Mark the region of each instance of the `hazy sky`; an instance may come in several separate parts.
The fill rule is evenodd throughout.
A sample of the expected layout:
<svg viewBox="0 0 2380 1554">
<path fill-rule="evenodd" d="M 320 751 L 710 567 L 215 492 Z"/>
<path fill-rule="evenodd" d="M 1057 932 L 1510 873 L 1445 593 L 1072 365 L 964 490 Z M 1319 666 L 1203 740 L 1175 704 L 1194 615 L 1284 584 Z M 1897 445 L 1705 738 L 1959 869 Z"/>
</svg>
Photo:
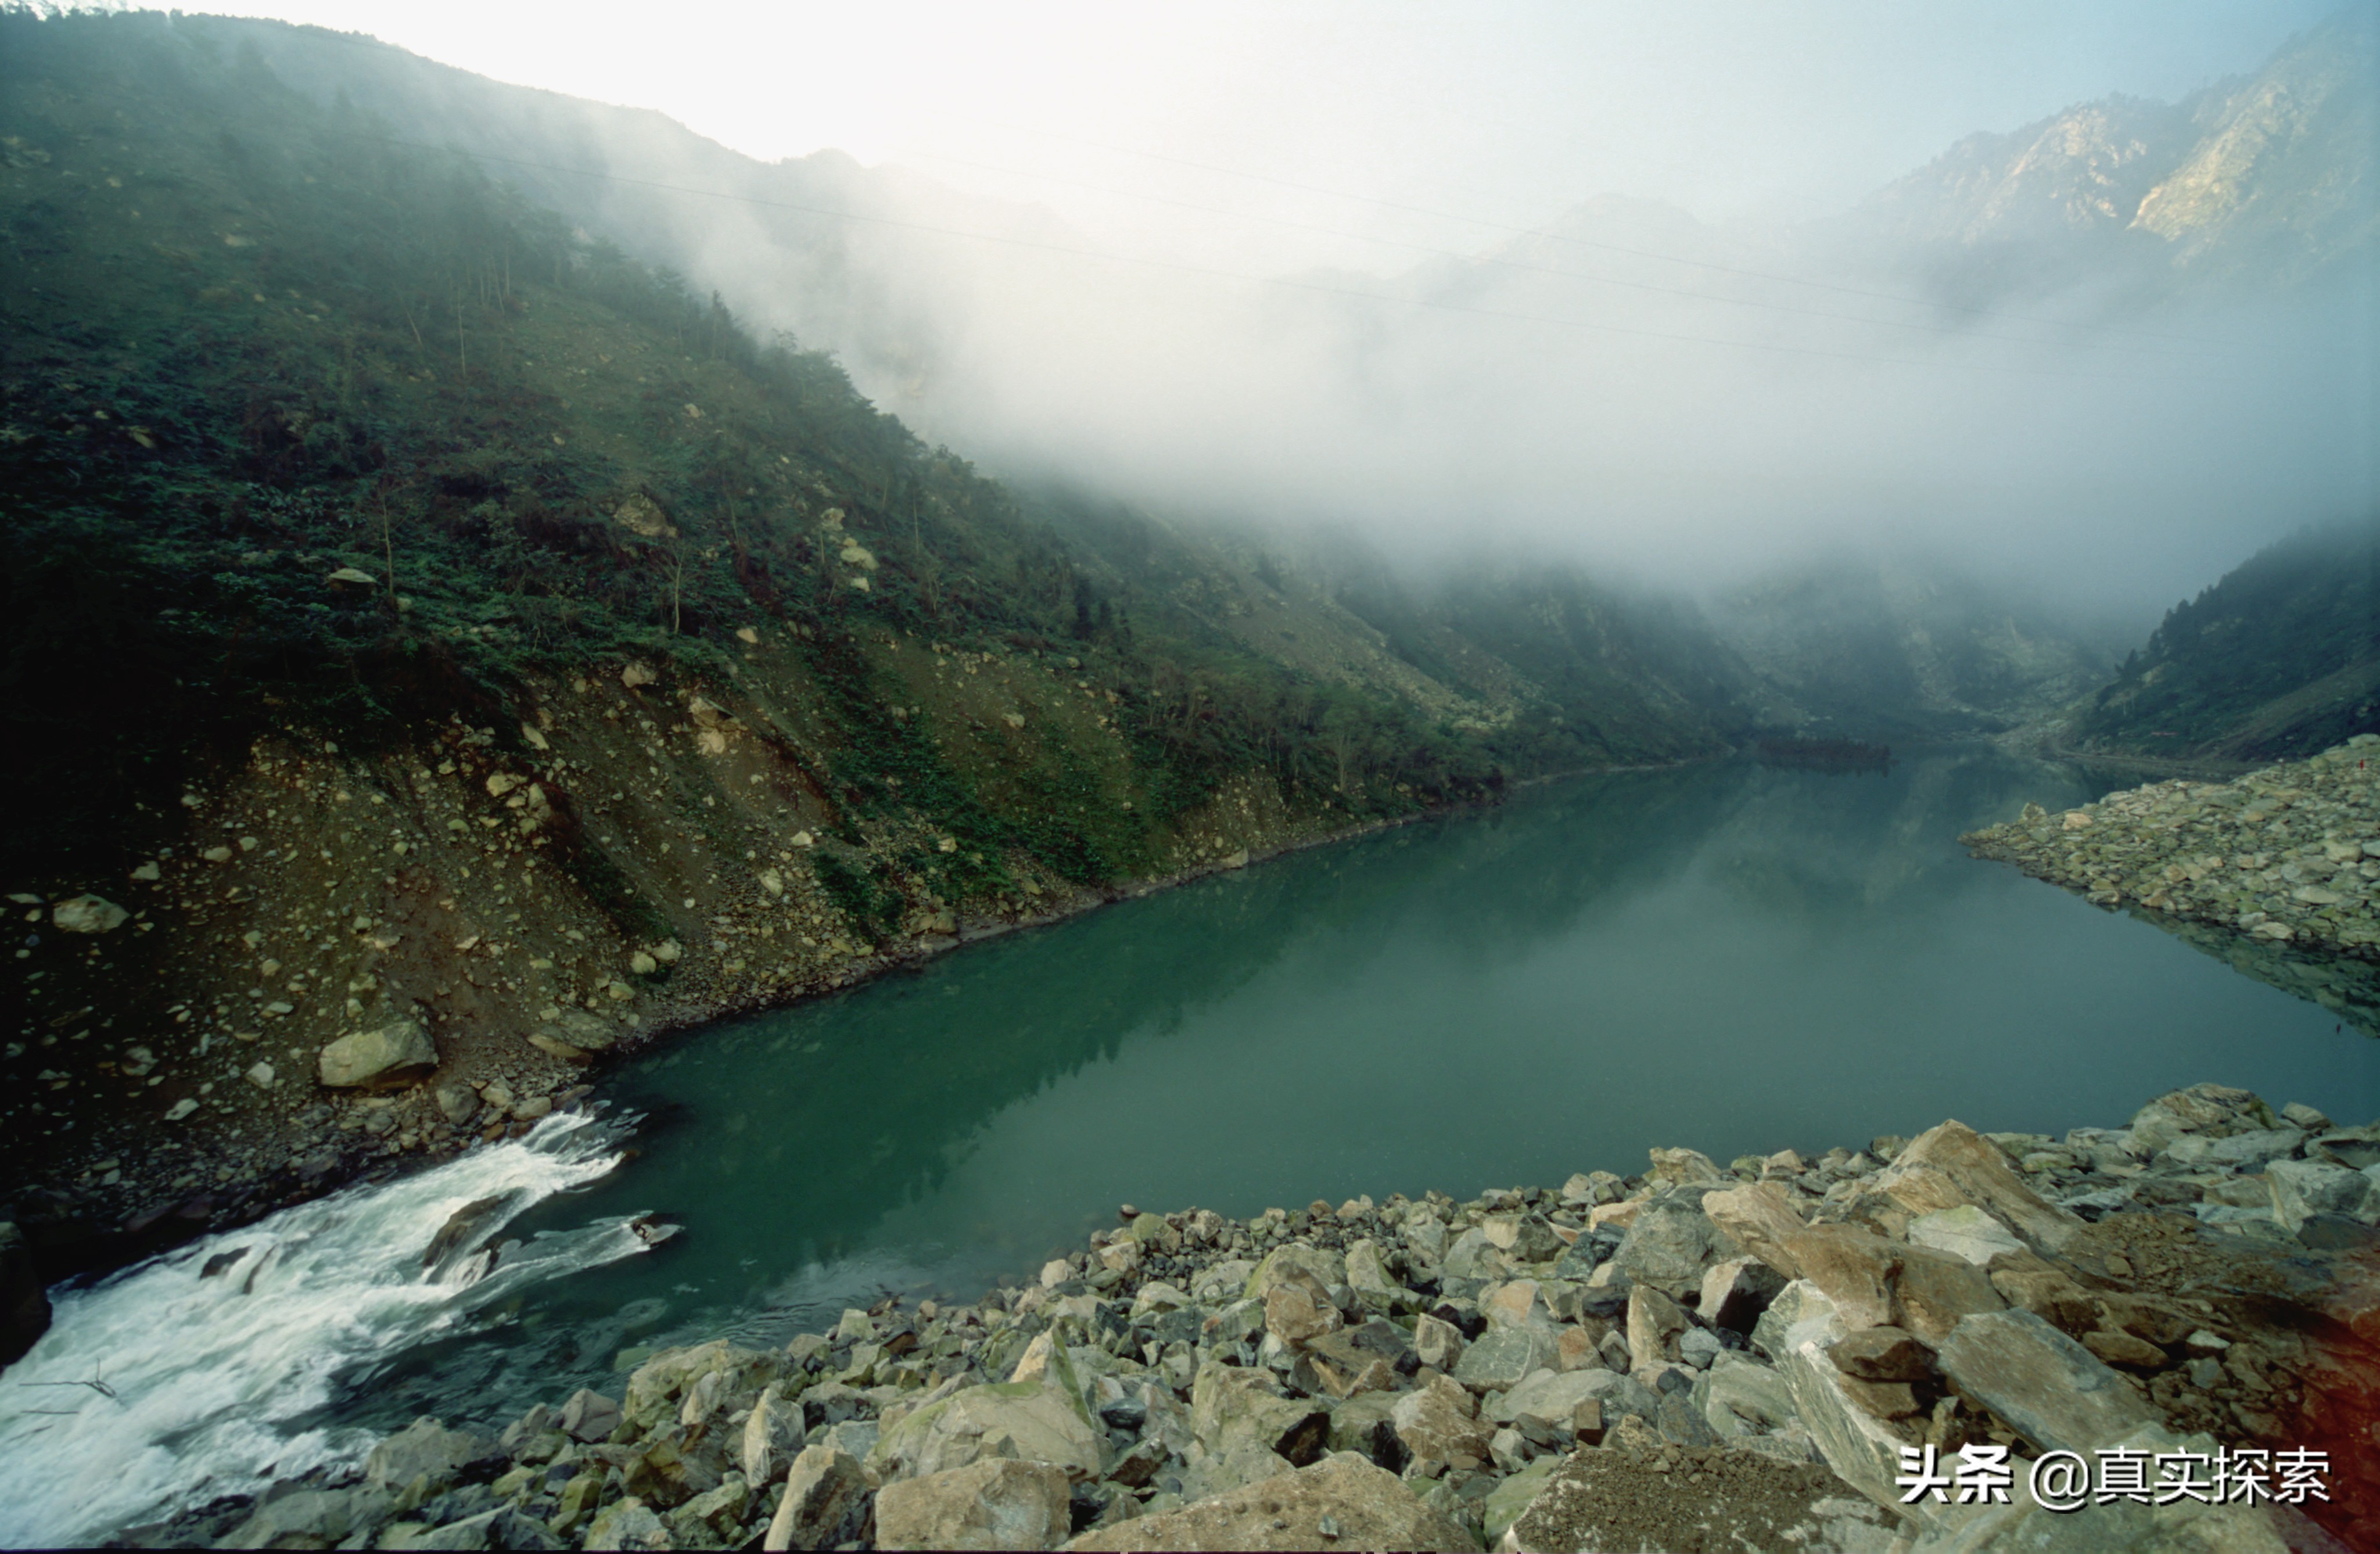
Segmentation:
<svg viewBox="0 0 2380 1554">
<path fill-rule="evenodd" d="M 1418 245 L 1473 250 L 1601 192 L 1664 198 L 1709 221 L 1807 216 L 1840 208 L 1974 130 L 2004 130 L 2112 91 L 2168 99 L 2258 62 L 2287 37 L 2336 8 L 2336 0 L 1842 0 L 1828 5 L 1738 0 L 1431 6 L 1391 0 L 1293 5 L 939 4 L 519 3 L 516 0 L 283 0 L 231 10 L 360 31 L 495 79 L 662 112 L 745 153 L 771 160 L 836 146 L 868 163 L 904 162 L 962 188 L 1046 204 L 1108 246 L 1236 266 L 1403 268 Z"/>
</svg>

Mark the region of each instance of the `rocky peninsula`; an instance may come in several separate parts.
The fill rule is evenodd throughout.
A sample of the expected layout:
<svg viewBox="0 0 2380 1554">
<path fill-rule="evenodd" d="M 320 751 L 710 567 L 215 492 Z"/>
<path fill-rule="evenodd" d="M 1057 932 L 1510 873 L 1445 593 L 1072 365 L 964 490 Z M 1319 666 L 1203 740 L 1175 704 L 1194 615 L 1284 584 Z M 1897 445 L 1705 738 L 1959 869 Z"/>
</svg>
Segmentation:
<svg viewBox="0 0 2380 1554">
<path fill-rule="evenodd" d="M 2226 783 L 2176 779 L 2124 792 L 2056 816 L 2029 804 L 2019 819 L 1961 837 L 1974 856 L 2015 864 L 2026 873 L 2081 892 L 2094 904 L 2112 908 L 2130 904 L 2180 919 L 2217 925 L 2263 941 L 2380 961 L 2380 735 L 2362 735 L 2305 760 L 2282 763 Z"/>
<path fill-rule="evenodd" d="M 2380 1389 L 2380 1124 L 2342 1127 L 2312 1108 L 2203 1084 L 2154 1099 L 2124 1127 L 1983 1135 L 1956 1122 L 1808 1159 L 1791 1150 L 1719 1164 L 1691 1148 L 1656 1148 L 1641 1174 L 1579 1173 L 1558 1188 L 1323 1203 L 1233 1220 L 1207 1210 L 1135 1211 L 1025 1282 L 964 1305 L 892 1298 L 772 1352 L 718 1342 L 620 1355 L 623 1389 L 543 1402 L 490 1437 L 426 1418 L 379 1443 L 358 1471 L 285 1483 L 124 1535 L 131 1543 L 188 1547 L 1262 1548 L 2332 1549 L 2380 1544 L 2380 1470 L 2367 1439 Z M 2143 1494 L 2058 1512 L 2032 1499 L 2030 1462 L 2052 1451 L 2212 1462 L 2218 1449 L 2326 1451 L 2320 1498 L 2272 1477 L 2226 1504 Z M 2010 1464 L 2009 1499 L 1903 1497 L 1904 1451 Z"/>
</svg>

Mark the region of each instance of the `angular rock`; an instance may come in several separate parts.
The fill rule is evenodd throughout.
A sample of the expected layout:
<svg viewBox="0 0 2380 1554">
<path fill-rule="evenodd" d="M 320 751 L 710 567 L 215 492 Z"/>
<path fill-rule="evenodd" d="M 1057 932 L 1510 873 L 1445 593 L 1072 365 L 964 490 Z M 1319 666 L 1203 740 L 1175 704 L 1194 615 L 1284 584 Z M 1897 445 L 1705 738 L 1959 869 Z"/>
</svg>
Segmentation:
<svg viewBox="0 0 2380 1554">
<path fill-rule="evenodd" d="M 1713 1327 L 1748 1334 L 1787 1281 L 1783 1275 L 1763 1260 L 1749 1257 L 1730 1259 L 1713 1266 L 1705 1276 L 1696 1310 L 1699 1317 Z"/>
<path fill-rule="evenodd" d="M 1293 1467 L 1312 1463 L 1320 1455 L 1329 1435 L 1329 1414 L 1309 1402 L 1289 1399 L 1267 1390 L 1264 1378 L 1256 1370 L 1209 1362 L 1199 1369 L 1193 1387 L 1191 1427 L 1196 1441 L 1214 1456 L 1228 1458 L 1250 1450 L 1275 1454 Z"/>
<path fill-rule="evenodd" d="M 1486 1333 L 1464 1349 L 1451 1375 L 1474 1392 L 1508 1390 L 1536 1370 L 1554 1368 L 1560 1353 L 1550 1329 L 1531 1326 L 1498 1329 Z"/>
<path fill-rule="evenodd" d="M 1343 1325 L 1343 1317 L 1322 1283 L 1302 1269 L 1289 1270 L 1274 1281 L 1264 1297 L 1266 1329 L 1285 1343 L 1294 1347 L 1338 1329 Z"/>
<path fill-rule="evenodd" d="M 1581 1402 L 1602 1400 L 1616 1390 L 1621 1377 L 1599 1367 L 1572 1372 L 1540 1371 L 1521 1382 L 1485 1412 L 1489 1421 L 1510 1425 L 1528 1418 L 1557 1427 L 1572 1416 Z"/>
<path fill-rule="evenodd" d="M 2087 1454 L 2155 1420 L 2123 1380 L 2081 1344 L 2029 1311 L 2012 1310 L 1968 1317 L 1937 1351 L 1940 1370 L 1963 1396 L 1986 1408 L 2038 1449 L 2072 1451 Z"/>
<path fill-rule="evenodd" d="M 1647 1201 L 1631 1226 L 1612 1261 L 1635 1285 L 1650 1285 L 1676 1298 L 1698 1293 L 1705 1276 L 1712 1266 L 1743 1255 L 1743 1250 L 1705 1213 L 1700 1188 L 1688 1187 L 1672 1190 Z"/>
<path fill-rule="evenodd" d="M 1872 1180 L 1869 1196 L 1886 1196 L 1912 1219 L 1968 1205 L 1985 1211 L 2043 1255 L 2055 1255 L 2081 1227 L 2081 1222 L 2046 1202 L 2023 1184 L 1997 1146 L 1961 1123 L 1945 1122 L 1916 1138 Z"/>
<path fill-rule="evenodd" d="M 1832 1305 L 1834 1320 L 1846 1329 L 1890 1324 L 1892 1317 L 1892 1277 L 1898 1266 L 1900 1247 L 1879 1236 L 1846 1224 L 1815 1225 L 1789 1236 L 1784 1249 L 1802 1273 Z"/>
<path fill-rule="evenodd" d="M 419 1023 L 409 1018 L 398 1020 L 375 1029 L 350 1034 L 328 1044 L 320 1051 L 319 1074 L 322 1084 L 334 1087 L 377 1087 L 407 1082 L 434 1070 L 439 1059 L 433 1041 Z"/>
<path fill-rule="evenodd" d="M 1996 1257 L 2022 1250 L 2022 1244 L 2000 1223 L 1980 1208 L 1969 1205 L 1912 1219 L 1907 1230 L 1908 1240 L 1914 1244 L 1951 1253 L 1976 1266 L 1987 1265 Z"/>
<path fill-rule="evenodd" d="M 921 1404 L 881 1433 L 867 1462 L 883 1480 L 927 1475 L 963 1466 L 983 1456 L 1008 1456 L 1060 1466 L 1075 1481 L 1099 1477 L 1105 1430 L 1092 1416 L 1063 1344 L 1044 1345 L 1038 1374 L 1018 1367 L 1025 1379 L 967 1387 L 935 1402 Z"/>
<path fill-rule="evenodd" d="M 1369 1310 L 1387 1311 L 1404 1294 L 1403 1288 L 1388 1273 L 1382 1255 L 1377 1244 L 1368 1237 L 1358 1240 L 1348 1248 L 1345 1258 L 1347 1283 Z"/>
<path fill-rule="evenodd" d="M 1425 1504 L 1399 1478 L 1354 1453 L 1342 1451 L 1311 1466 L 1180 1508 L 1087 1533 L 1064 1547 L 1083 1550 L 1257 1550 L 1366 1549 L 1475 1550 L 1478 1544 L 1465 1529 Z"/>
<path fill-rule="evenodd" d="M 984 1458 L 965 1466 L 887 1485 L 876 1499 L 876 1547 L 887 1549 L 1042 1549 L 1055 1547 L 1071 1530 L 1071 1486 L 1065 1472 L 1049 1464 Z M 803 1547 L 833 1547 L 821 1541 Z"/>
<path fill-rule="evenodd" d="M 607 1440 L 621 1420 L 620 1403 L 589 1389 L 581 1389 L 567 1400 L 555 1422 L 557 1427 L 573 1439 L 584 1443 L 594 1443 Z"/>
<path fill-rule="evenodd" d="M 1421 1364 L 1450 1373 L 1460 1360 L 1465 1346 L 1459 1329 L 1439 1318 L 1426 1314 L 1416 1319 L 1414 1339 L 1414 1347 Z"/>
<path fill-rule="evenodd" d="M 1488 1216 L 1479 1227 L 1488 1244 L 1520 1263 L 1537 1263 L 1560 1255 L 1564 1245 L 1548 1221 L 1536 1214 L 1505 1214 Z"/>
<path fill-rule="evenodd" d="M 1449 1377 L 1439 1376 L 1419 1390 L 1395 1399 L 1390 1416 L 1398 1438 L 1414 1457 L 1456 1465 L 1482 1463 L 1488 1459 L 1491 1433 L 1476 1417 L 1477 1403 L 1469 1391 Z"/>
<path fill-rule="evenodd" d="M 803 1449 L 807 1433 L 803 1410 L 798 1402 L 784 1400 L 777 1384 L 772 1383 L 764 1389 L 746 1421 L 741 1439 L 739 1459 L 747 1483 L 757 1489 L 771 1485 Z"/>
<path fill-rule="evenodd" d="M 872 1492 L 861 1463 L 848 1453 L 823 1443 L 804 1448 L 794 1461 L 762 1546 L 765 1550 L 831 1548 L 861 1536 L 872 1510 Z"/>
<path fill-rule="evenodd" d="M 330 1490 L 298 1489 L 261 1503 L 247 1522 L 215 1547 L 240 1549 L 338 1548 L 351 1536 L 360 1536 L 368 1542 L 372 1532 L 393 1518 L 393 1502 L 387 1495 L 366 1488 Z"/>
<path fill-rule="evenodd" d="M 1246 1285 L 1240 1293 L 1244 1298 L 1264 1300 L 1276 1283 L 1293 1271 L 1304 1271 L 1324 1289 L 1348 1282 L 1344 1259 L 1339 1253 L 1300 1243 L 1291 1243 L 1279 1247 L 1263 1258 L 1248 1276 Z"/>
<path fill-rule="evenodd" d="M 1673 1185 L 1716 1184 L 1727 1180 L 1725 1173 L 1706 1156 L 1694 1149 L 1653 1147 L 1648 1152 L 1650 1165 L 1647 1174 L 1655 1180 Z"/>
<path fill-rule="evenodd" d="M 1913 1382 L 1930 1380 L 1939 1374 L 1932 1349 L 1904 1330 L 1891 1327 L 1876 1327 L 1848 1333 L 1826 1347 L 1830 1361 L 1846 1376 L 1864 1380 L 1886 1382 Z"/>
<path fill-rule="evenodd" d="M 632 1495 L 603 1508 L 592 1520 L 583 1548 L 591 1550 L 664 1549 L 673 1546 L 660 1517 L 638 1498 Z"/>
<path fill-rule="evenodd" d="M 1627 1341 L 1633 1368 L 1679 1358 L 1677 1341 L 1692 1323 L 1680 1305 L 1656 1289 L 1640 1285 L 1631 1291 L 1627 1311 Z"/>
<path fill-rule="evenodd" d="M 1704 1194 L 1702 1210 L 1719 1231 L 1755 1257 L 1791 1280 L 1802 1277 L 1798 1265 L 1784 1246 L 1788 1239 L 1804 1228 L 1804 1221 L 1793 1208 L 1785 1191 L 1775 1184 L 1767 1182 Z"/>
<path fill-rule="evenodd" d="M 128 910 L 95 894 L 88 893 L 59 902 L 52 912 L 53 923 L 63 932 L 89 935 L 103 934 L 120 927 L 129 917 Z"/>
<path fill-rule="evenodd" d="M 1968 1315 L 2002 1310 L 2006 1304 L 1983 1269 L 1959 1255 L 1912 1245 L 1900 1248 L 1892 1279 L 1892 1322 L 1929 1342 L 1938 1343 Z"/>
<path fill-rule="evenodd" d="M 377 1490 L 404 1491 L 418 1478 L 426 1478 L 432 1492 L 455 1480 L 465 1466 L 489 1452 L 490 1442 L 468 1432 L 448 1430 L 435 1418 L 421 1415 L 408 1427 L 379 1442 L 366 1458 L 365 1481 Z"/>
<path fill-rule="evenodd" d="M 2314 1214 L 2342 1214 L 2368 1222 L 2380 1217 L 2380 1191 L 2364 1172 L 2322 1160 L 2274 1160 L 2265 1172 L 2276 1219 L 2293 1234 Z"/>
<path fill-rule="evenodd" d="M 1719 1354 L 1694 1390 L 1694 1398 L 1717 1434 L 1723 1438 L 1740 1434 L 1744 1425 L 1773 1430 L 1783 1428 L 1799 1419 L 1789 1378 L 1777 1370 L 1732 1351 Z M 1728 1418 L 1742 1422 L 1731 1427 L 1723 1422 Z"/>
<path fill-rule="evenodd" d="M 1878 1505 L 1898 1505 L 1901 1492 L 1896 1486 L 1901 1448 L 1914 1439 L 1877 1417 L 1851 1396 L 1843 1376 L 1829 1360 L 1816 1340 L 1805 1342 L 1787 1356 L 1780 1367 L 1790 1385 L 1796 1412 L 1830 1470 Z M 1906 1513 L 1930 1528 L 1943 1525 L 1942 1509 L 1922 1504 L 1906 1508 Z"/>
</svg>

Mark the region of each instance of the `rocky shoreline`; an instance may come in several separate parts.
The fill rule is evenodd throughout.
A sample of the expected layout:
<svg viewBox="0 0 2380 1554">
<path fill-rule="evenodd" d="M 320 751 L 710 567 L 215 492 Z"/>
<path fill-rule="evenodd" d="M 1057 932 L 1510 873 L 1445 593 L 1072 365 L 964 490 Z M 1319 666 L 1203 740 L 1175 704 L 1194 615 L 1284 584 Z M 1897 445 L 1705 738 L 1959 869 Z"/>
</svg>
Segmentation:
<svg viewBox="0 0 2380 1554">
<path fill-rule="evenodd" d="M 425 1419 L 378 1444 L 359 1472 L 293 1481 L 125 1534 L 127 1543 L 188 1547 L 1280 1548 L 2325 1549 L 2380 1545 L 2380 1475 L 2367 1436 L 2380 1403 L 2380 1126 L 2339 1127 L 2313 1109 L 2205 1084 L 2151 1101 L 2124 1128 L 1980 1135 L 1956 1122 L 1807 1159 L 1789 1150 L 1720 1165 L 1692 1149 L 1656 1149 L 1640 1175 L 1576 1174 L 1560 1188 L 1323 1204 L 1233 1221 L 1207 1210 L 1135 1211 L 1026 1283 L 958 1306 L 892 1299 L 769 1353 L 717 1342 L 636 1356 L 616 1399 L 588 1391 L 536 1407 L 492 1439 Z M 2213 1453 L 2218 1446 L 2327 1451 L 2326 1499 L 2215 1504 L 2118 1499 L 2061 1515 L 2031 1500 L 2026 1461 L 2048 1451 Z M 1902 1451 L 1931 1447 L 1946 1463 L 2006 1448 L 2015 1490 L 2007 1504 L 1901 1499 Z"/>
<path fill-rule="evenodd" d="M 1961 837 L 1974 856 L 2014 864 L 2028 874 L 2078 891 L 2095 904 L 2110 907 L 2132 904 L 2178 918 L 2216 925 L 2263 941 L 2380 961 L 2380 735 L 2363 735 L 2305 760 L 2273 766 L 2227 783 L 2175 779 L 2133 789 L 2056 816 L 2030 804 L 2018 820 Z"/>
</svg>

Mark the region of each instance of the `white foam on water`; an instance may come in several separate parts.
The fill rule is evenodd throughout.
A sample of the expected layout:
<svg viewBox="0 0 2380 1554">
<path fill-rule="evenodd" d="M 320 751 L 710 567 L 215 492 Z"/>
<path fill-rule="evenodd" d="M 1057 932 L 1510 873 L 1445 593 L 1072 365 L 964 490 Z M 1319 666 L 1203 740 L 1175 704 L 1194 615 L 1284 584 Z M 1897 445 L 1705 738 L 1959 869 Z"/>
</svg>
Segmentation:
<svg viewBox="0 0 2380 1554">
<path fill-rule="evenodd" d="M 356 1429 L 298 1428 L 294 1423 L 331 1399 L 335 1380 L 383 1363 L 423 1341 L 472 1329 L 490 1307 L 525 1286 L 617 1260 L 649 1249 L 625 1217 L 536 1237 L 496 1257 L 451 1257 L 425 1268 L 423 1252 L 458 1209 L 477 1206 L 467 1246 L 475 1248 L 530 1206 L 602 1177 L 619 1162 L 624 1126 L 584 1112 L 552 1114 L 523 1138 L 481 1147 L 429 1171 L 289 1208 L 246 1228 L 204 1238 L 84 1288 L 53 1291 L 54 1323 L 30 1352 L 0 1376 L 0 1548 L 86 1544 L 223 1495 L 257 1492 L 271 1478 L 360 1460 L 372 1438 Z M 245 1255 L 212 1278 L 202 1275 L 208 1261 L 245 1247 Z"/>
</svg>

